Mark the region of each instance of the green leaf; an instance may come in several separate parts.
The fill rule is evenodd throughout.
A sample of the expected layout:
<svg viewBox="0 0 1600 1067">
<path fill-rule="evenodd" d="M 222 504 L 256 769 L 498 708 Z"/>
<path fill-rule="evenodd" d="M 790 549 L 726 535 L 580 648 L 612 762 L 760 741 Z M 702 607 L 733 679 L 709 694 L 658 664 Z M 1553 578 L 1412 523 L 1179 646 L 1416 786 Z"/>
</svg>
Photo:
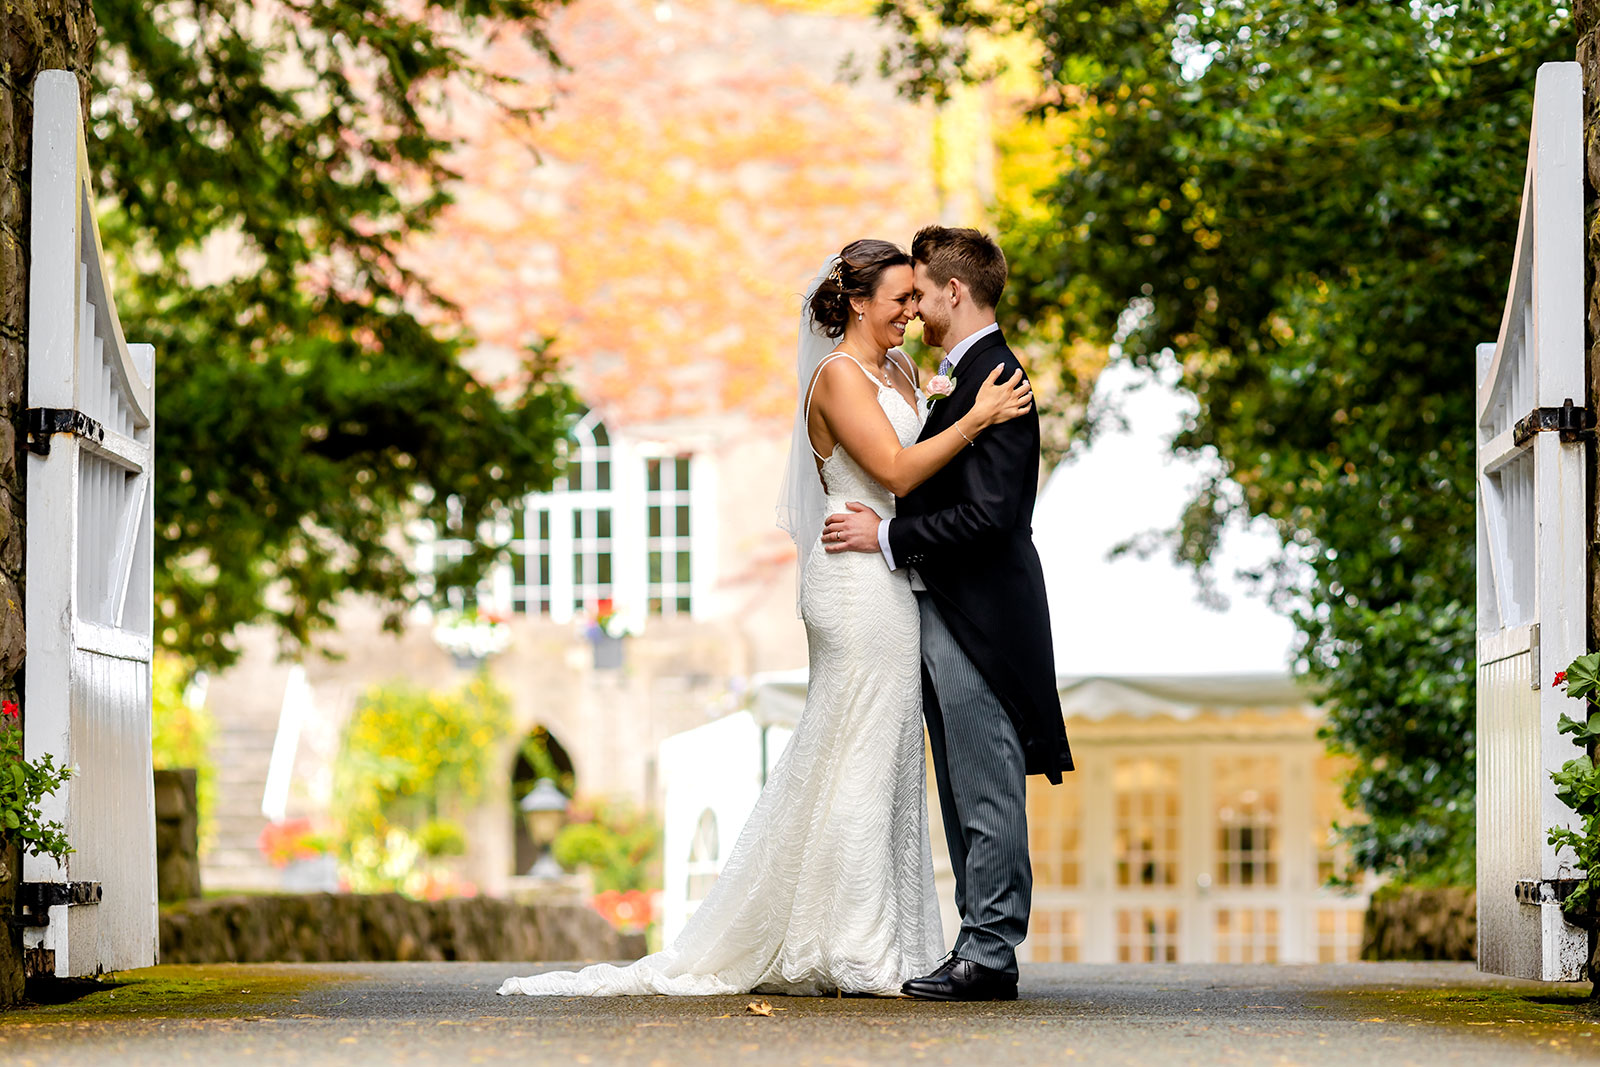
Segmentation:
<svg viewBox="0 0 1600 1067">
<path fill-rule="evenodd" d="M 1566 669 L 1566 694 L 1572 698 L 1586 699 L 1600 691 L 1600 653 L 1590 653 L 1577 657 Z"/>
<path fill-rule="evenodd" d="M 1558 719 L 1558 733 L 1571 735 L 1578 741 L 1587 743 L 1600 737 L 1600 713 L 1592 713 L 1582 722 L 1576 721 L 1563 713 Z"/>
</svg>

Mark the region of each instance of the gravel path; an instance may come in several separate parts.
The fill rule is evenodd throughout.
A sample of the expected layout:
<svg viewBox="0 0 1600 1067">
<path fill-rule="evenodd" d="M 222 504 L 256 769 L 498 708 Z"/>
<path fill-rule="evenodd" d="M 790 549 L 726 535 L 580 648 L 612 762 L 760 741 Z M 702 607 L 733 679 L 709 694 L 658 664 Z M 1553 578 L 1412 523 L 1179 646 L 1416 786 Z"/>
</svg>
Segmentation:
<svg viewBox="0 0 1600 1067">
<path fill-rule="evenodd" d="M 754 997 L 577 999 L 499 998 L 493 992 L 503 975 L 548 969 L 524 964 L 352 964 L 229 968 L 164 968 L 121 976 L 128 984 L 69 1003 L 0 1015 L 0 1062 L 11 1064 L 270 1064 L 435 1065 L 503 1064 L 752 1065 L 1041 1064 L 1262 1065 L 1600 1063 L 1600 1014 L 1582 1001 L 1588 986 L 1544 986 L 1485 978 L 1467 964 L 1375 964 L 1306 967 L 1033 965 L 1024 968 L 1020 1001 L 1003 1004 L 931 1004 L 904 1000 Z M 161 992 L 174 979 L 207 993 Z M 771 1016 L 750 1015 L 747 1005 L 766 1000 Z"/>
</svg>

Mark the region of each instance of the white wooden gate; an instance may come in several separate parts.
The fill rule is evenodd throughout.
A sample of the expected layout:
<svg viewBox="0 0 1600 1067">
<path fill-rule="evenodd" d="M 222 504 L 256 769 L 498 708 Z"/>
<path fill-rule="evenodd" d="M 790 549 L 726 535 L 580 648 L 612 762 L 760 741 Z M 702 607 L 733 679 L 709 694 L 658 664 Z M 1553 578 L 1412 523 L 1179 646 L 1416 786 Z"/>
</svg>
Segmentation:
<svg viewBox="0 0 1600 1067">
<path fill-rule="evenodd" d="M 27 477 L 25 754 L 33 760 L 48 752 L 76 769 L 75 777 L 47 801 L 46 815 L 64 822 L 73 851 L 62 866 L 41 856 L 25 858 L 22 901 L 30 906 L 24 940 L 32 970 L 70 977 L 153 964 L 158 948 L 151 753 L 153 349 L 126 343 L 108 287 L 89 178 L 77 78 L 69 72 L 47 71 L 36 81 L 31 230 Z"/>
<path fill-rule="evenodd" d="M 1557 799 L 1549 776 L 1579 750 L 1555 729 L 1560 713 L 1575 709 L 1549 679 L 1585 648 L 1587 611 L 1585 511 L 1588 505 L 1584 451 L 1580 436 L 1585 413 L 1581 76 L 1578 63 L 1551 63 L 1538 71 L 1530 147 L 1512 275 L 1498 340 L 1477 348 L 1478 582 L 1477 747 L 1478 965 L 1487 972 L 1548 981 L 1580 979 L 1588 953 L 1588 933 L 1564 922 L 1558 901 L 1563 881 L 1578 873 L 1546 842 L 1549 827 L 1572 824 L 1574 814 Z"/>
</svg>

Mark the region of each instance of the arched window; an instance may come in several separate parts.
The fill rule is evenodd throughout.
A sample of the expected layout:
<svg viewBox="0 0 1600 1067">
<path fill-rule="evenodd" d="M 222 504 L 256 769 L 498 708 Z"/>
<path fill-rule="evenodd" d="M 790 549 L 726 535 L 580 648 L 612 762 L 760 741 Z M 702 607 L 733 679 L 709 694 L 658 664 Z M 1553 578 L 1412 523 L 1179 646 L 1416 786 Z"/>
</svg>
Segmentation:
<svg viewBox="0 0 1600 1067">
<path fill-rule="evenodd" d="M 714 570 L 714 510 L 705 496 L 716 482 L 713 473 L 682 447 L 615 437 L 595 409 L 582 414 L 562 446 L 561 472 L 548 492 L 530 494 L 509 518 L 508 564 L 493 580 L 495 602 L 515 612 L 548 616 L 556 621 L 600 617 L 610 608 L 630 620 L 642 615 L 688 615 L 695 609 L 694 590 L 706 588 Z M 691 494 L 691 476 L 702 483 Z"/>
<path fill-rule="evenodd" d="M 598 614 L 602 603 L 616 600 L 614 565 L 616 496 L 613 487 L 614 459 L 610 436 L 598 412 L 591 410 L 578 419 L 563 447 L 563 469 L 549 493 L 531 495 L 513 516 L 511 551 L 511 606 L 514 611 L 565 617 L 570 614 Z"/>
<path fill-rule="evenodd" d="M 571 524 L 572 605 L 575 612 L 597 613 L 601 601 L 613 602 L 613 517 L 611 448 L 608 434 L 597 413 L 591 411 L 580 420 L 573 430 L 566 463 L 566 488 L 572 507 Z"/>
<path fill-rule="evenodd" d="M 717 820 L 713 811 L 708 808 L 701 813 L 691 843 L 687 866 L 686 900 L 691 907 L 704 900 L 719 875 L 719 848 Z"/>
</svg>

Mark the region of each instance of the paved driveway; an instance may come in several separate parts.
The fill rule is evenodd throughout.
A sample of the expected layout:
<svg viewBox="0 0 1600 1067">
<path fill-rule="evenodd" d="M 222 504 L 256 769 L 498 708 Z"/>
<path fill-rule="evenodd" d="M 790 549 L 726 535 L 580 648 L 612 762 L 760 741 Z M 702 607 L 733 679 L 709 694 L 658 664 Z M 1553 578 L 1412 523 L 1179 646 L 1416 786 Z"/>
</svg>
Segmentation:
<svg viewBox="0 0 1600 1067">
<path fill-rule="evenodd" d="M 1543 986 L 1483 978 L 1468 965 L 1364 964 L 1316 967 L 1039 965 L 1024 967 L 1021 999 L 1015 1003 L 944 1005 L 899 1000 L 732 997 L 590 999 L 498 998 L 493 991 L 502 975 L 540 969 L 516 964 L 350 964 L 346 965 L 161 968 L 119 976 L 123 984 L 68 1003 L 0 1015 L 0 1061 L 19 1064 L 407 1064 L 464 1067 L 470 1064 L 788 1065 L 995 1064 L 1385 1064 L 1489 1064 L 1600 1063 L 1600 1015 L 1584 1001 L 1588 986 Z M 747 1006 L 765 999 L 772 1015 L 752 1015 Z"/>
</svg>

